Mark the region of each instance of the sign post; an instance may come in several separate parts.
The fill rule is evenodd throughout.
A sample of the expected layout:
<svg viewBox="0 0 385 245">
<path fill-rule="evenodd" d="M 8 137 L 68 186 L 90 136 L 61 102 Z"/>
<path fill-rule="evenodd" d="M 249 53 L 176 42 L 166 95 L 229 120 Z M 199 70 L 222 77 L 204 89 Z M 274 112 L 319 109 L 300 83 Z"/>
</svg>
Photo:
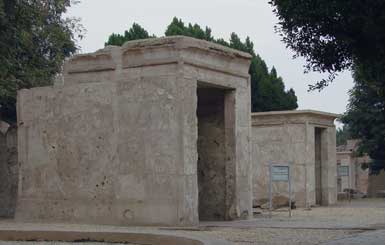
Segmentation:
<svg viewBox="0 0 385 245">
<path fill-rule="evenodd" d="M 272 216 L 272 183 L 275 182 L 288 182 L 289 202 L 289 217 L 291 217 L 292 216 L 291 211 L 292 207 L 291 206 L 292 201 L 291 200 L 291 177 L 290 164 L 274 164 L 270 163 L 269 166 L 269 174 L 270 178 L 269 185 L 269 213 L 270 219 Z"/>
</svg>

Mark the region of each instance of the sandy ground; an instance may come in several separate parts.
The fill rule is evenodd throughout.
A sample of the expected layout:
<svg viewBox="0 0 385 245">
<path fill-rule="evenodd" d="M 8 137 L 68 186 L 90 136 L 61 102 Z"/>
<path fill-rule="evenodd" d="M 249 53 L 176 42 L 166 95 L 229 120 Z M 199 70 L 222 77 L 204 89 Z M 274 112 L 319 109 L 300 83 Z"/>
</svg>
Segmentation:
<svg viewBox="0 0 385 245">
<path fill-rule="evenodd" d="M 288 218 L 287 212 L 273 212 L 273 219 L 268 219 L 266 213 L 257 218 L 256 223 L 260 225 L 283 226 L 291 227 L 322 228 L 360 228 L 381 227 L 385 227 L 385 199 L 363 199 L 359 200 L 355 200 L 350 203 L 348 202 L 344 202 L 332 207 L 320 207 L 311 209 L 310 211 L 302 209 L 293 210 L 293 218 Z"/>
<path fill-rule="evenodd" d="M 267 212 L 256 216 L 255 220 L 224 223 L 206 223 L 208 231 L 204 231 L 206 234 L 228 240 L 238 244 L 320 244 L 345 238 L 355 237 L 367 232 L 372 232 L 371 229 L 385 229 L 385 199 L 362 199 L 349 202 L 342 202 L 332 207 L 317 207 L 310 210 L 298 209 L 293 211 L 293 215 L 290 219 L 287 212 L 273 212 L 273 217 L 270 219 Z"/>
<path fill-rule="evenodd" d="M 284 244 L 318 244 L 329 241 L 343 238 L 348 237 L 357 232 L 337 230 L 321 230 L 299 229 L 279 229 L 275 228 L 273 229 L 269 228 L 241 229 L 226 228 L 222 228 L 217 230 L 205 232 L 207 235 L 211 235 L 219 238 L 223 238 L 236 244 L 242 245 L 251 244 L 277 244 L 275 245 Z"/>
<path fill-rule="evenodd" d="M 85 244 L 83 243 L 78 243 L 80 242 L 75 243 L 57 242 L 4 242 L 0 241 L 0 245 L 8 245 L 12 244 L 19 245 L 76 245 Z M 87 242 L 86 245 L 136 245 L 138 244 L 123 243 L 125 244 L 119 243 L 103 243 Z"/>
<path fill-rule="evenodd" d="M 310 210 L 298 209 L 293 211 L 293 215 L 290 219 L 287 212 L 274 212 L 271 219 L 266 212 L 256 216 L 254 220 L 227 222 L 203 222 L 198 230 L 182 230 L 178 229 L 178 232 L 195 235 L 205 235 L 210 237 L 224 239 L 240 245 L 251 244 L 348 244 L 357 241 L 357 244 L 365 244 L 365 239 L 373 238 L 375 240 L 377 235 L 379 244 L 385 244 L 383 237 L 385 233 L 385 199 L 364 199 L 360 200 L 354 200 L 350 203 L 347 201 L 331 207 L 318 207 Z M 34 242 L 0 242 L 0 245 L 16 244 L 23 245 L 39 244 L 48 245 L 57 245 L 80 244 L 78 243 L 42 242 L 38 243 Z M 112 243 L 85 243 L 88 245 L 103 245 Z M 109 227 L 114 231 L 124 230 L 124 227 L 117 228 Z M 84 226 L 79 226 L 74 228 L 81 231 Z M 105 227 L 93 226 L 97 229 L 105 229 Z M 0 226 L 6 227 L 7 224 L 0 224 Z M 345 241 L 346 238 L 347 243 L 337 241 Z M 166 229 L 172 231 L 171 227 Z M 56 226 L 60 228 L 61 224 Z M 159 229 L 155 227 L 151 229 Z M 378 244 L 374 242 L 370 244 Z"/>
</svg>

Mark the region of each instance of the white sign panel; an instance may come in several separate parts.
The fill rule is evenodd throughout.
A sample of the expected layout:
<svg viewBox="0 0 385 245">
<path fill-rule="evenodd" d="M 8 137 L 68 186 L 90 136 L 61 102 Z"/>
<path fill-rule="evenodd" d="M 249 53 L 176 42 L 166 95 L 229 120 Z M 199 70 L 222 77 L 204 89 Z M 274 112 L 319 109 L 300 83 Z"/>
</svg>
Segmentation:
<svg viewBox="0 0 385 245">
<path fill-rule="evenodd" d="M 269 166 L 270 177 L 269 184 L 269 205 L 270 219 L 272 216 L 272 197 L 273 199 L 272 186 L 273 182 L 286 182 L 288 183 L 289 203 L 289 217 L 291 217 L 291 197 L 292 193 L 291 188 L 290 167 L 290 163 L 286 164 L 285 163 L 281 164 L 274 164 L 270 163 Z"/>
<path fill-rule="evenodd" d="M 275 182 L 288 182 L 289 180 L 289 166 L 272 166 L 271 169 L 271 180 Z"/>
<path fill-rule="evenodd" d="M 338 166 L 338 176 L 341 177 L 349 176 L 349 166 Z"/>
</svg>

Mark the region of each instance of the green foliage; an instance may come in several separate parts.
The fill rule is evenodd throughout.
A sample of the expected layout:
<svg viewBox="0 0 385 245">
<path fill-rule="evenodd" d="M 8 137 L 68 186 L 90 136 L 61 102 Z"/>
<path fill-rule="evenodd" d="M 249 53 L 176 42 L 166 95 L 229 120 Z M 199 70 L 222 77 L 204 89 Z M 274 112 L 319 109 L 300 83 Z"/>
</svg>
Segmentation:
<svg viewBox="0 0 385 245">
<path fill-rule="evenodd" d="M 347 125 L 345 125 L 341 128 L 337 129 L 336 134 L 336 142 L 337 146 L 339 146 L 346 145 L 347 141 L 347 140 L 352 139 L 349 129 Z"/>
<path fill-rule="evenodd" d="M 124 35 L 114 33 L 109 36 L 108 40 L 105 44 L 105 46 L 109 45 L 122 46 L 125 42 L 133 40 L 145 39 L 150 38 L 156 36 L 150 36 L 148 32 L 142 27 L 138 24 L 134 23 L 131 28 L 127 31 L 124 32 Z"/>
<path fill-rule="evenodd" d="M 377 162 L 385 161 L 385 105 L 384 96 L 381 89 L 377 87 L 377 83 L 372 83 L 368 78 L 368 73 L 364 67 L 358 66 L 355 70 L 354 76 L 355 80 L 355 86 L 350 92 L 350 99 L 347 111 L 342 118 L 342 122 L 347 125 L 352 136 L 353 137 L 361 140 L 359 151 L 368 153 L 369 156 Z"/>
<path fill-rule="evenodd" d="M 321 89 L 329 84 L 334 78 L 338 72 L 348 69 L 352 69 L 355 65 L 366 66 L 368 72 L 374 78 L 371 82 L 378 83 L 383 91 L 385 76 L 385 72 L 383 68 L 385 65 L 385 0 L 379 0 L 364 1 L 360 0 L 314 0 L 310 1 L 298 0 L 270 0 L 270 4 L 274 7 L 274 10 L 279 19 L 277 30 L 282 36 L 284 41 L 288 47 L 292 49 L 300 56 L 304 57 L 307 61 L 307 71 L 314 71 L 327 72 L 330 74 L 329 78 L 321 81 L 309 88 L 314 89 Z"/>
<path fill-rule="evenodd" d="M 16 113 L 15 109 L 16 99 L 16 90 L 24 88 L 29 88 L 48 85 L 52 83 L 54 76 L 60 72 L 62 64 L 65 58 L 73 54 L 77 48 L 74 41 L 76 32 L 81 31 L 81 27 L 76 19 L 65 19 L 62 16 L 71 4 L 70 0 L 45 1 L 41 0 L 32 1 L 24 0 L 15 1 L 13 0 L 0 0 L 0 102 L 2 118 L 12 123 L 16 121 Z"/>
<path fill-rule="evenodd" d="M 165 34 L 167 36 L 174 36 L 179 35 L 192 37 L 209 41 L 214 41 L 214 39 L 211 34 L 211 29 L 207 27 L 206 27 L 204 31 L 200 26 L 196 24 L 195 25 L 189 24 L 187 27 L 181 19 L 174 17 L 172 21 L 168 27 L 167 28 Z"/>
<path fill-rule="evenodd" d="M 232 33 L 229 42 L 228 42 L 223 39 L 216 39 L 212 36 L 210 27 L 203 29 L 197 24 L 192 25 L 192 24 L 185 25 L 182 19 L 174 18 L 165 31 L 165 36 L 171 36 L 180 35 L 192 37 L 213 42 L 232 48 L 249 53 L 253 56 L 252 63 L 249 72 L 251 76 L 252 111 L 256 112 L 276 110 L 289 110 L 298 108 L 297 98 L 293 89 L 286 91 L 282 78 L 277 75 L 277 70 L 273 67 L 269 73 L 269 71 L 266 64 L 262 58 L 254 53 L 254 45 L 248 36 L 244 42 L 234 33 Z M 139 39 L 149 37 L 148 33 L 141 27 L 137 24 L 134 24 L 124 36 L 119 34 L 112 34 L 109 38 L 106 44 L 121 45 L 126 41 Z"/>
<path fill-rule="evenodd" d="M 207 27 L 203 30 L 198 24 L 193 25 L 191 24 L 185 25 L 182 20 L 175 17 L 165 32 L 166 36 L 182 35 L 210 41 L 235 49 L 251 54 L 253 57 L 249 72 L 251 76 L 251 83 L 252 111 L 255 112 L 267 111 L 290 110 L 298 108 L 297 98 L 293 89 L 286 91 L 282 78 L 277 75 L 277 70 L 273 67 L 269 73 L 269 71 L 265 62 L 260 56 L 255 53 L 253 43 L 248 36 L 244 42 L 243 42 L 236 33 L 232 33 L 229 42 L 228 42 L 223 39 L 215 39 L 211 34 L 211 29 Z"/>
<path fill-rule="evenodd" d="M 270 4 L 275 8 L 275 12 L 279 19 L 278 30 L 287 46 L 295 51 L 297 55 L 304 57 L 307 61 L 307 71 L 329 72 L 329 78 L 310 86 L 310 89 L 321 89 L 329 84 L 335 77 L 338 72 L 348 69 L 354 70 L 355 85 L 350 94 L 350 103 L 342 121 L 347 125 L 353 137 L 361 140 L 359 151 L 368 153 L 375 163 L 371 167 L 380 165 L 385 166 L 385 54 L 385 0 L 379 0 L 364 1 L 358 0 L 340 0 L 336 1 L 324 0 L 305 1 L 301 0 L 270 0 Z"/>
</svg>

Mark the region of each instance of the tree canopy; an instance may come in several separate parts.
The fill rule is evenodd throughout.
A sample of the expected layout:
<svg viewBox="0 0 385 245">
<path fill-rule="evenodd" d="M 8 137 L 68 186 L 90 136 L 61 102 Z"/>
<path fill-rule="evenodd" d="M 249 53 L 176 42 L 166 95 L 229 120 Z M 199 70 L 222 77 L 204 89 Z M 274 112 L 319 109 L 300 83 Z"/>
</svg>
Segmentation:
<svg viewBox="0 0 385 245">
<path fill-rule="evenodd" d="M 310 1 L 296 0 L 271 0 L 270 4 L 274 7 L 274 11 L 279 19 L 277 30 L 281 35 L 287 46 L 296 52 L 296 56 L 303 56 L 307 61 L 307 71 L 313 71 L 328 72 L 330 76 L 311 87 L 313 89 L 321 89 L 326 86 L 332 81 L 338 72 L 348 69 L 352 69 L 356 65 L 364 66 L 370 73 L 372 82 L 376 82 L 384 86 L 384 82 L 385 72 L 383 68 L 385 64 L 385 1 L 381 0 L 364 1 L 358 0 L 341 0 L 337 1 L 325 0 L 314 0 Z"/>
<path fill-rule="evenodd" d="M 354 138 L 360 139 L 361 143 L 358 151 L 367 153 L 372 159 L 379 160 L 385 160 L 385 102 L 377 87 L 366 80 L 366 72 L 360 68 L 356 68 L 354 73 L 355 85 L 350 92 L 350 98 L 347 112 L 343 115 L 342 122 L 347 125 L 352 136 Z"/>
<path fill-rule="evenodd" d="M 385 163 L 385 47 L 385 0 L 364 1 L 358 0 L 340 0 L 336 1 L 324 0 L 305 1 L 301 0 L 270 0 L 270 4 L 274 7 L 274 11 L 279 19 L 277 29 L 287 46 L 296 52 L 296 56 L 303 56 L 307 61 L 306 71 L 329 72 L 329 78 L 318 82 L 309 88 L 314 89 L 321 89 L 329 84 L 335 77 L 338 72 L 349 69 L 354 73 L 355 86 L 350 92 L 350 101 L 342 121 L 347 125 L 352 136 L 360 140 L 359 151 L 368 153 L 370 157 L 377 162 Z"/>
<path fill-rule="evenodd" d="M 218 39 L 212 36 L 212 32 L 209 27 L 205 27 L 204 29 L 197 24 L 185 24 L 181 19 L 175 18 L 171 22 L 167 27 L 165 33 L 166 36 L 171 36 L 180 35 L 192 37 L 213 42 L 232 48 L 252 54 L 252 62 L 249 71 L 251 78 L 251 95 L 252 99 L 251 103 L 253 112 L 267 111 L 288 110 L 296 109 L 298 107 L 297 102 L 297 98 L 293 89 L 285 90 L 283 79 L 279 77 L 275 68 L 274 67 L 270 70 L 263 59 L 255 53 L 253 43 L 248 36 L 243 42 L 236 33 L 232 33 L 229 42 L 219 37 Z M 131 36 L 115 34 L 111 34 L 106 43 L 106 45 L 121 45 L 126 41 L 137 39 L 142 39 L 140 38 L 131 39 L 130 37 L 137 37 L 136 30 L 140 33 L 144 32 L 142 28 L 135 23 L 129 32 L 133 32 Z M 119 39 L 119 41 L 115 41 L 115 39 Z M 153 34 L 151 37 L 155 37 Z"/>
<path fill-rule="evenodd" d="M 348 126 L 349 125 L 343 125 L 343 127 L 336 130 L 336 145 L 339 146 L 346 145 L 348 140 L 351 139 L 352 139 Z"/>
<path fill-rule="evenodd" d="M 150 36 L 148 32 L 142 27 L 138 24 L 134 23 L 131 28 L 127 31 L 124 32 L 124 35 L 114 33 L 110 35 L 106 43 L 105 42 L 105 46 L 109 45 L 122 46 L 125 42 L 133 40 L 145 39 L 150 38 Z"/>
<path fill-rule="evenodd" d="M 38 0 L 34 1 L 22 0 L 17 1 L 11 0 L 0 0 L 0 102 L 2 118 L 12 123 L 16 121 L 16 112 L 15 108 L 16 100 L 16 93 L 18 89 L 35 87 L 48 85 L 52 83 L 54 76 L 60 72 L 62 64 L 65 58 L 73 54 L 77 48 L 75 44 L 75 33 L 81 30 L 76 19 L 63 18 L 63 15 L 71 4 L 71 0 L 50 1 Z"/>
</svg>

